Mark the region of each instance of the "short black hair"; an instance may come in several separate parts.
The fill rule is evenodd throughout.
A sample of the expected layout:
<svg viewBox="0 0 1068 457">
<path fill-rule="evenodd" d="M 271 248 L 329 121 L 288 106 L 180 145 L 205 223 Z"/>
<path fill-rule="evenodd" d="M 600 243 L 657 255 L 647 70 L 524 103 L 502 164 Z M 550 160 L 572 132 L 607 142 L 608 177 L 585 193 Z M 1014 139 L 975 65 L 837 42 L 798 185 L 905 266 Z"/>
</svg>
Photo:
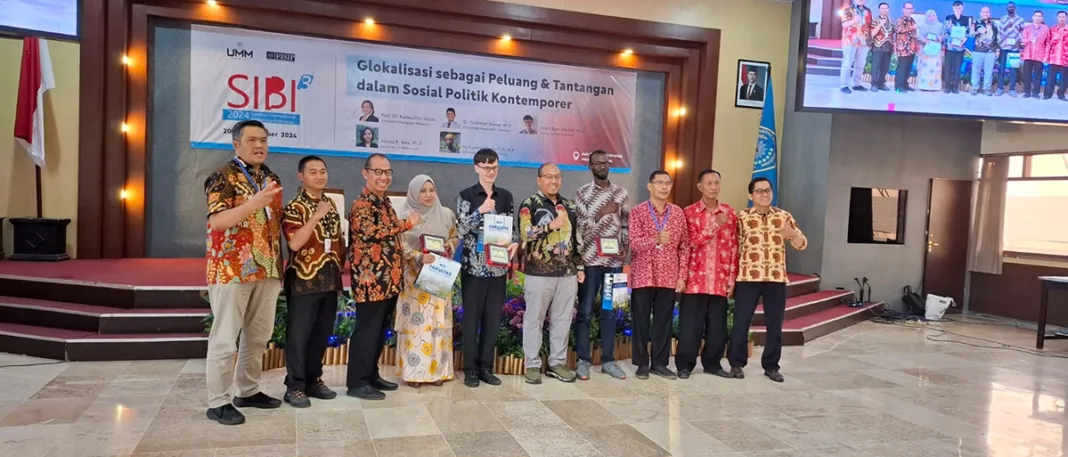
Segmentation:
<svg viewBox="0 0 1068 457">
<path fill-rule="evenodd" d="M 1057 16 L 1064 15 L 1068 16 L 1068 12 L 1061 10 L 1063 11 L 1058 11 Z"/>
<path fill-rule="evenodd" d="M 542 173 L 546 167 L 551 166 L 555 166 L 555 164 L 551 162 L 546 162 L 542 164 L 538 167 L 537 174 L 538 178 L 542 177 Z"/>
<path fill-rule="evenodd" d="M 239 140 L 242 138 L 243 130 L 248 127 L 257 127 L 263 129 L 269 136 L 269 132 L 263 123 L 259 121 L 255 120 L 247 120 L 236 123 L 232 129 L 232 140 Z"/>
<path fill-rule="evenodd" d="M 305 169 L 306 164 L 311 162 L 316 161 L 322 162 L 324 166 L 326 165 L 325 160 L 317 156 L 313 155 L 309 155 L 300 159 L 298 163 L 298 171 L 302 173 Z"/>
<path fill-rule="evenodd" d="M 1042 11 L 1038 10 L 1036 10 L 1033 14 L 1033 15 L 1035 14 L 1042 15 L 1044 18 L 1044 13 Z"/>
<path fill-rule="evenodd" d="M 715 173 L 718 177 L 722 178 L 722 176 L 719 172 L 715 170 L 710 168 L 708 168 L 701 170 L 698 174 L 697 178 L 697 182 L 701 182 L 703 178 L 705 175 Z"/>
<path fill-rule="evenodd" d="M 670 174 L 664 170 L 657 170 L 653 172 L 652 172 L 650 176 L 649 177 L 649 183 L 652 183 L 657 176 L 661 175 L 668 176 L 670 179 Z"/>
<path fill-rule="evenodd" d="M 372 101 L 370 100 L 365 100 L 361 102 L 361 109 L 363 104 L 367 104 L 371 106 L 372 110 L 372 114 L 374 111 L 374 105 Z"/>
<path fill-rule="evenodd" d="M 752 194 L 754 192 L 756 184 L 762 182 L 766 182 L 770 185 L 768 186 L 774 188 L 771 182 L 768 178 L 764 177 L 757 177 L 752 179 L 748 185 L 748 193 Z"/>
<path fill-rule="evenodd" d="M 890 5 L 889 4 L 885 2 L 882 2 L 878 4 L 877 8 L 880 8 L 885 5 L 886 6 L 889 8 Z"/>
<path fill-rule="evenodd" d="M 365 161 L 364 165 L 364 169 L 371 169 L 371 162 L 376 158 L 380 158 L 384 159 L 388 162 L 389 160 L 387 156 L 381 153 L 374 153 L 369 155 Z"/>
<path fill-rule="evenodd" d="M 963 6 L 963 1 L 959 0 L 955 0 L 952 4 L 953 7 L 959 6 Z"/>
<path fill-rule="evenodd" d="M 484 148 L 477 151 L 474 155 L 473 159 L 473 163 L 477 165 L 480 164 L 487 164 L 494 163 L 499 161 L 499 157 L 498 153 L 494 150 L 489 148 Z"/>
<path fill-rule="evenodd" d="M 446 113 L 453 112 L 451 113 L 455 114 L 455 110 L 451 107 L 450 107 L 446 109 Z"/>
<path fill-rule="evenodd" d="M 525 115 L 523 118 L 524 121 L 528 120 L 533 121 L 533 117 L 529 115 Z"/>
<path fill-rule="evenodd" d="M 603 150 L 597 149 L 599 150 L 595 150 L 590 153 L 588 158 L 590 163 L 592 163 L 594 156 L 602 155 L 607 156 L 607 152 Z"/>
</svg>

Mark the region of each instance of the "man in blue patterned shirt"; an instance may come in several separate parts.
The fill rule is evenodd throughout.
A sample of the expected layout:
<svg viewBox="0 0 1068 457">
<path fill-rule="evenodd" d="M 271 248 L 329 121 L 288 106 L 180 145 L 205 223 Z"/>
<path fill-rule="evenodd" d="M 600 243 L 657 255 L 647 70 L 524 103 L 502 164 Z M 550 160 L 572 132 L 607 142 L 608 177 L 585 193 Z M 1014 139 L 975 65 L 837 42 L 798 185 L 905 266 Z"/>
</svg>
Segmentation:
<svg viewBox="0 0 1068 457">
<path fill-rule="evenodd" d="M 500 169 L 498 153 L 491 149 L 480 149 L 474 156 L 474 168 L 479 178 L 477 184 L 460 192 L 457 198 L 456 211 L 458 222 L 458 232 L 462 240 L 461 279 L 464 314 L 462 322 L 462 345 L 465 377 L 464 384 L 469 387 L 479 387 L 480 381 L 492 385 L 498 385 L 502 382 L 493 373 L 494 351 L 501 313 L 505 300 L 508 266 L 487 265 L 483 233 L 484 216 L 490 214 L 513 217 L 512 242 L 508 247 L 509 257 L 513 259 L 518 246 L 515 225 L 514 199 L 510 191 L 494 185 Z"/>
</svg>

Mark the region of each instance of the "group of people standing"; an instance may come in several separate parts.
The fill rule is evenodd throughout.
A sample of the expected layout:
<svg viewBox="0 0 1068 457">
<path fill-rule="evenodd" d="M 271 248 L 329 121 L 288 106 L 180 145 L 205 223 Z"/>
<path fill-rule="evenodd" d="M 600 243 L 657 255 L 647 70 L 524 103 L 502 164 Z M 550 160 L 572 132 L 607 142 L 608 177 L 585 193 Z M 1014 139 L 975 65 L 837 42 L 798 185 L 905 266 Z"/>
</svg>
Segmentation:
<svg viewBox="0 0 1068 457">
<path fill-rule="evenodd" d="M 510 192 L 495 183 L 501 166 L 497 152 L 483 148 L 472 158 L 479 182 L 457 195 L 455 212 L 441 205 L 433 178 L 417 175 L 409 184 L 405 205 L 398 213 L 386 194 L 394 174 L 387 156 L 373 153 L 361 171 L 367 184 L 348 210 L 348 244 L 344 242 L 340 213 L 325 193 L 329 175 L 323 158 L 306 156 L 298 164 L 299 193 L 283 206 L 279 177 L 266 166 L 268 131 L 259 121 L 242 121 L 232 128 L 236 156 L 205 180 L 207 204 L 207 279 L 213 317 L 206 367 L 210 419 L 229 426 L 246 421 L 238 408 L 277 408 L 284 401 L 295 407 L 309 407 L 311 398 L 329 400 L 338 395 L 322 382 L 322 357 L 334 325 L 346 259 L 350 266 L 351 296 L 355 303 L 356 327 L 350 340 L 346 395 L 377 401 L 399 386 L 381 377 L 378 364 L 386 339 L 387 319 L 395 315 L 398 378 L 412 387 L 438 385 L 454 378 L 451 298 L 436 296 L 413 286 L 422 266 L 438 260 L 424 245 L 426 235 L 446 240 L 444 255 L 451 258 L 461 248 L 462 328 L 464 385 L 501 384 L 491 368 L 509 271 L 518 267 L 525 273 L 523 331 L 526 383 L 541 384 L 543 374 L 568 383 L 592 375 L 591 320 L 599 313 L 602 344 L 601 373 L 621 380 L 628 375 L 614 360 L 616 310 L 604 304 L 605 275 L 620 273 L 629 260 L 635 376 L 642 380 L 653 374 L 670 379 L 691 377 L 703 341 L 702 371 L 726 378 L 744 378 L 750 323 L 762 298 L 768 336 L 761 364 L 767 378 L 782 383 L 779 367 L 786 296 L 785 243 L 803 251 L 808 242 L 789 213 L 771 206 L 773 190 L 768 179 L 754 178 L 747 189 L 754 206 L 739 212 L 719 200 L 721 174 L 708 168 L 699 173 L 697 186 L 703 198 L 684 209 L 667 201 L 674 184 L 669 174 L 659 169 L 648 178 L 649 199 L 630 208 L 628 191 L 609 180 L 610 157 L 602 150 L 588 156 L 593 180 L 579 188 L 574 202 L 559 193 L 563 176 L 558 166 L 546 162 L 537 171 L 538 191 L 517 206 Z M 260 390 L 261 356 L 274 328 L 275 304 L 280 292 L 287 296 L 286 393 L 281 401 Z M 482 230 L 488 214 L 516 219 L 510 244 L 493 246 L 507 251 L 507 261 L 491 260 Z M 674 372 L 668 367 L 673 309 L 680 306 L 680 332 Z M 573 315 L 578 361 L 575 372 L 565 366 Z M 544 368 L 540 354 L 547 317 L 550 351 Z M 735 297 L 734 328 L 727 334 L 728 298 Z M 281 240 L 288 245 L 289 261 L 283 268 Z M 728 348 L 729 372 L 720 363 Z"/>
<path fill-rule="evenodd" d="M 978 19 L 964 14 L 964 2 L 957 0 L 952 3 L 952 13 L 941 20 L 933 9 L 926 11 L 923 22 L 913 19 L 914 7 L 909 1 L 903 4 L 901 18 L 891 19 L 889 4 L 880 3 L 875 14 L 865 4 L 867 0 L 853 0 L 852 4 L 841 11 L 843 58 L 840 75 L 841 92 L 893 90 L 885 85 L 893 55 L 897 57 L 894 87 L 900 93 L 914 90 L 908 83 L 914 60 L 917 68 L 917 90 L 959 94 L 963 59 L 967 51 L 972 57 L 970 88 L 972 95 L 985 94 L 993 97 L 995 80 L 998 86 L 997 95 L 1017 96 L 1017 77 L 1022 84 L 1023 98 L 1053 98 L 1055 86 L 1057 99 L 1068 100 L 1068 11 L 1057 11 L 1056 26 L 1046 26 L 1043 11 L 1034 11 L 1029 24 L 1016 14 L 1016 3 L 1008 2 L 1004 15 L 995 20 L 989 7 L 981 7 Z M 861 83 L 870 50 L 871 54 L 871 80 L 870 89 Z M 1045 64 L 1049 67 L 1044 92 L 1042 85 Z M 970 51 L 965 47 L 969 39 L 974 40 Z"/>
</svg>

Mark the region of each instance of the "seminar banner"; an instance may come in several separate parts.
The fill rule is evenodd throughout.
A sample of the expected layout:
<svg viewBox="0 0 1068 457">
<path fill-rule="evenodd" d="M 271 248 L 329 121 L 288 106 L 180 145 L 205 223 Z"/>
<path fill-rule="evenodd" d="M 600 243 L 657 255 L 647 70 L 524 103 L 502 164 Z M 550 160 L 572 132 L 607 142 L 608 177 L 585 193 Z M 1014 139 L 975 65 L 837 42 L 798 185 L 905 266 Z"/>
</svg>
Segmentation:
<svg viewBox="0 0 1068 457">
<path fill-rule="evenodd" d="M 279 34 L 240 29 L 193 25 L 191 35 L 191 147 L 232 150 L 230 126 L 241 120 L 252 119 L 264 122 L 270 131 L 271 152 L 358 157 L 381 151 L 396 160 L 467 163 L 479 148 L 494 148 L 505 166 L 535 167 L 551 160 L 566 169 L 586 168 L 589 152 L 600 148 L 610 153 L 614 172 L 629 172 L 636 133 L 634 126 L 637 75 L 633 72 L 591 68 Z"/>
</svg>

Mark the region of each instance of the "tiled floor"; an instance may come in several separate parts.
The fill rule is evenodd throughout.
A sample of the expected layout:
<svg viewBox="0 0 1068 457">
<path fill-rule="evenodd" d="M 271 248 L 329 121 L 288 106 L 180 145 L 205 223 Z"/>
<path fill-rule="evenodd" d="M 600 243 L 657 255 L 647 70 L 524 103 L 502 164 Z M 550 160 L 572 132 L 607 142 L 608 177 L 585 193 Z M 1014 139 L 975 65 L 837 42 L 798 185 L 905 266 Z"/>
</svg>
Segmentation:
<svg viewBox="0 0 1068 457">
<path fill-rule="evenodd" d="M 248 423 L 228 428 L 204 419 L 203 360 L 85 363 L 0 368 L 0 456 L 150 456 L 161 457 L 240 456 L 539 456 L 554 457 L 577 456 L 930 457 L 998 457 L 1061 456 L 1065 449 L 1065 398 L 1068 393 L 1068 360 L 1007 350 L 931 341 L 945 338 L 987 346 L 991 344 L 920 329 L 866 323 L 818 340 L 803 348 L 787 348 L 782 365 L 787 382 L 778 385 L 762 377 L 754 363 L 746 380 L 725 380 L 699 374 L 687 381 L 637 380 L 614 381 L 597 375 L 590 381 L 568 384 L 548 380 L 541 386 L 529 386 L 516 377 L 508 377 L 502 386 L 468 389 L 459 382 L 418 390 L 403 387 L 383 402 L 364 402 L 343 396 L 300 411 L 287 406 L 271 411 L 247 410 Z M 1025 347 L 1033 345 L 1033 333 L 1022 329 L 985 325 L 944 324 L 946 329 Z M 281 395 L 281 370 L 266 373 L 267 393 Z M 341 389 L 344 367 L 328 367 L 327 383 Z M 1047 354 L 1068 354 L 1068 342 L 1048 342 Z M 0 366 L 34 360 L 0 354 Z"/>
</svg>

